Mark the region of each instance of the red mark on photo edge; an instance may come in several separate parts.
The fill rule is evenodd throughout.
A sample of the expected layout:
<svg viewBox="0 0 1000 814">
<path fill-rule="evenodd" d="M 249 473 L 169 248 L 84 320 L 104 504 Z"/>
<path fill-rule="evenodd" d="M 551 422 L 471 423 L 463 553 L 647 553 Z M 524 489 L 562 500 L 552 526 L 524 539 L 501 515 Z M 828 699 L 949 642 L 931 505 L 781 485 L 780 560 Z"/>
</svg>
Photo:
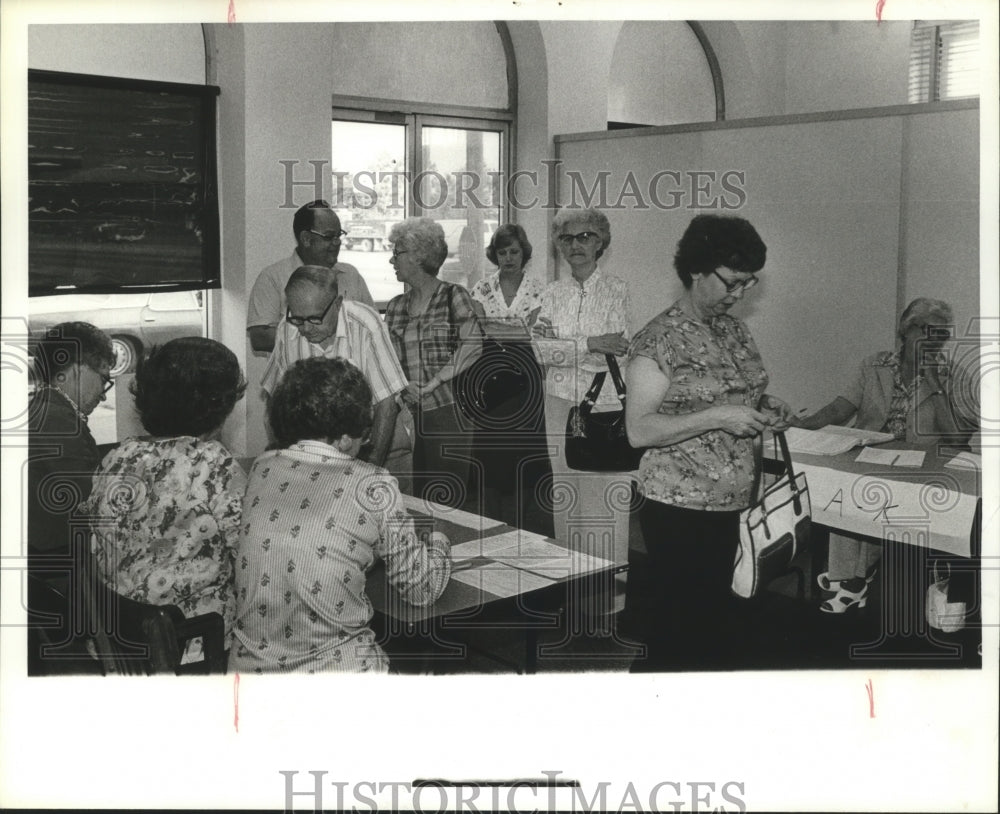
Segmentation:
<svg viewBox="0 0 1000 814">
<path fill-rule="evenodd" d="M 875 711 L 874 702 L 873 687 L 871 679 L 868 679 L 866 686 L 866 690 L 868 695 L 869 703 L 869 712 L 870 718 L 875 718 Z"/>
<path fill-rule="evenodd" d="M 236 22 L 236 18 L 234 0 L 229 0 L 227 19 L 227 22 L 231 24 Z M 880 1 L 884 4 L 884 0 Z"/>
<path fill-rule="evenodd" d="M 878 0 L 876 7 L 876 17 L 878 22 L 881 22 L 883 8 L 885 4 L 886 0 Z M 232 7 L 232 1 L 231 4 Z"/>
<path fill-rule="evenodd" d="M 239 686 L 240 678 L 239 673 L 234 673 L 234 728 L 238 734 L 239 714 Z"/>
</svg>

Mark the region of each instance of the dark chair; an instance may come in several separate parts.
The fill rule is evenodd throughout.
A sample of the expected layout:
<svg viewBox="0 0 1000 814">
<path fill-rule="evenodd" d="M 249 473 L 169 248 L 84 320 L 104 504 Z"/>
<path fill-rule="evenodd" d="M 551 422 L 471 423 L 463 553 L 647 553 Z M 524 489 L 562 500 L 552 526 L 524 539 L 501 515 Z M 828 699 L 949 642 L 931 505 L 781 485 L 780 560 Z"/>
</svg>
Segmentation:
<svg viewBox="0 0 1000 814">
<path fill-rule="evenodd" d="M 180 609 L 173 605 L 152 605 L 125 598 L 104 585 L 90 568 L 83 580 L 83 594 L 86 613 L 90 620 L 89 628 L 105 674 L 221 674 L 226 671 L 227 661 L 225 646 L 224 619 L 216 611 L 187 619 Z M 202 637 L 203 661 L 180 665 L 186 644 L 197 637 Z"/>
</svg>

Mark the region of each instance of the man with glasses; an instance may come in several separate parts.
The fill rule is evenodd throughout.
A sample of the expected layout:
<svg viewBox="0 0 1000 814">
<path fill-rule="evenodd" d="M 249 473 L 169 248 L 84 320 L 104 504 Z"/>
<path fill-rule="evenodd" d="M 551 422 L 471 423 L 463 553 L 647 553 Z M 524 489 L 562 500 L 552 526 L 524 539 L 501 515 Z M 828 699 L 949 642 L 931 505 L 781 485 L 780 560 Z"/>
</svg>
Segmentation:
<svg viewBox="0 0 1000 814">
<path fill-rule="evenodd" d="M 312 357 L 343 358 L 359 368 L 372 390 L 374 415 L 369 450 L 362 449 L 362 457 L 389 470 L 400 482 L 401 491 L 408 492 L 412 473 L 411 434 L 407 432 L 408 410 L 400 413 L 397 395 L 407 387 L 407 380 L 392 345 L 388 331 L 377 310 L 363 303 L 346 299 L 335 280 L 323 266 L 303 266 L 292 273 L 285 288 L 286 312 L 276 331 L 275 345 L 262 380 L 262 389 L 269 395 L 273 393 L 284 372 L 298 360 Z"/>
<path fill-rule="evenodd" d="M 45 630 L 49 644 L 69 640 L 69 601 L 74 555 L 73 534 L 90 536 L 86 520 L 78 514 L 77 507 L 91 493 L 93 472 L 102 458 L 88 425 L 88 418 L 114 385 L 109 372 L 116 359 L 111 339 L 94 325 L 82 322 L 68 322 L 51 327 L 33 350 L 36 388 L 29 399 L 29 455 L 26 494 L 28 511 L 27 540 L 29 579 L 28 608 L 61 617 L 62 625 Z M 32 674 L 47 672 L 51 664 L 40 660 L 38 636 L 40 628 L 29 627 L 29 669 Z"/>
<path fill-rule="evenodd" d="M 330 270 L 344 298 L 361 302 L 374 307 L 374 302 L 365 281 L 354 266 L 337 262 L 344 234 L 339 218 L 325 200 L 316 200 L 300 208 L 293 217 L 293 230 L 297 246 L 290 256 L 265 268 L 258 276 L 252 288 L 248 305 L 247 324 L 251 345 L 254 351 L 269 352 L 274 348 L 277 327 L 286 311 L 285 287 L 293 272 L 303 265 L 322 266 Z"/>
</svg>

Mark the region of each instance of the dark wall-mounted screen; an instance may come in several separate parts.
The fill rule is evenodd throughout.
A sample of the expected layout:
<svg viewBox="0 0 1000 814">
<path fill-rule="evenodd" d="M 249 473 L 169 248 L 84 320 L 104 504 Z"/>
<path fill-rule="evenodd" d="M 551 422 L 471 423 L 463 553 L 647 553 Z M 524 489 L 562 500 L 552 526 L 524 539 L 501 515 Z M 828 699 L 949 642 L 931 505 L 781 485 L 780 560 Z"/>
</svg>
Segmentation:
<svg viewBox="0 0 1000 814">
<path fill-rule="evenodd" d="M 31 70 L 28 79 L 29 249 L 29 292 L 32 296 L 72 292 L 108 293 L 220 287 L 220 274 L 215 112 L 217 87 L 166 83 Z"/>
</svg>

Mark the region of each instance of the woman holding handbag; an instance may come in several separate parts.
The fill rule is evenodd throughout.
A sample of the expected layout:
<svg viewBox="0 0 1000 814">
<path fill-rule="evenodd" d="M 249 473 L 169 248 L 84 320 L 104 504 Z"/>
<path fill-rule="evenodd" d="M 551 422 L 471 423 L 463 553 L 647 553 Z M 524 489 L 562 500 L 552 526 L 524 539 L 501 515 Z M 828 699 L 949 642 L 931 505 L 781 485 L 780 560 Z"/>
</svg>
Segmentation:
<svg viewBox="0 0 1000 814">
<path fill-rule="evenodd" d="M 623 358 L 628 348 L 630 298 L 625 280 L 598 268 L 598 260 L 612 242 L 608 218 L 596 209 L 562 209 L 554 216 L 551 235 L 556 248 L 571 270 L 569 275 L 548 285 L 543 293 L 539 315 L 534 330 L 541 357 L 546 367 L 545 392 L 545 420 L 552 456 L 553 479 L 551 492 L 556 538 L 569 544 L 572 548 L 622 563 L 627 561 L 630 479 L 620 473 L 574 471 L 568 466 L 565 453 L 567 418 L 571 409 L 582 401 L 599 373 L 608 374 L 606 355 Z M 610 380 L 595 399 L 594 412 L 621 410 L 621 402 Z M 582 520 L 578 526 L 571 523 L 574 515 Z"/>
<path fill-rule="evenodd" d="M 472 299 L 463 287 L 442 281 L 438 275 L 448 253 L 443 227 L 429 218 L 415 217 L 394 224 L 389 235 L 393 248 L 390 260 L 399 281 L 407 285 L 406 292 L 392 299 L 387 306 L 385 321 L 392 343 L 409 383 L 402 397 L 414 416 L 413 474 L 416 494 L 444 504 L 479 513 L 477 486 L 470 483 L 472 435 L 456 401 L 454 380 L 481 354 L 482 343 Z"/>
<path fill-rule="evenodd" d="M 627 384 L 626 426 L 632 446 L 647 447 L 638 472 L 643 502 L 638 510 L 655 592 L 647 642 L 648 658 L 634 662 L 632 671 L 722 667 L 734 642 L 735 600 L 730 591 L 739 537 L 739 513 L 749 505 L 757 462 L 753 440 L 767 427 L 784 430 L 793 411 L 783 400 L 764 394 L 769 380 L 759 352 L 744 323 L 727 313 L 755 283 L 765 262 L 766 246 L 752 225 L 742 218 L 700 214 L 692 220 L 678 244 L 673 265 L 686 290 L 679 299 L 637 333 L 630 346 Z"/>
<path fill-rule="evenodd" d="M 470 292 L 484 332 L 483 353 L 465 376 L 466 396 L 474 401 L 471 410 L 477 417 L 475 458 L 480 466 L 483 489 L 482 515 L 502 520 L 513 526 L 549 536 L 554 533 L 551 511 L 538 500 L 538 487 L 551 479 L 544 418 L 543 374 L 529 333 L 540 311 L 543 283 L 524 271 L 532 256 L 532 247 L 523 228 L 517 224 L 503 224 L 494 233 L 486 250 L 487 258 L 498 270 L 475 284 Z"/>
</svg>

